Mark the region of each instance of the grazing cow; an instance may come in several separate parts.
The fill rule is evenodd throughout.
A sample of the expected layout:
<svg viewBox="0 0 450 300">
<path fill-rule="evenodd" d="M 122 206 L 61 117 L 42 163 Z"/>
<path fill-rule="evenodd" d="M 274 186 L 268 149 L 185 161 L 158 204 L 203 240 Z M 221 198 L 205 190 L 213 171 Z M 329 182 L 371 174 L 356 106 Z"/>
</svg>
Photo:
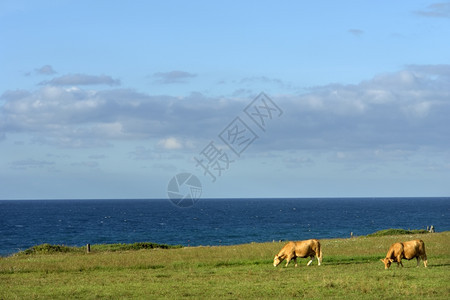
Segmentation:
<svg viewBox="0 0 450 300">
<path fill-rule="evenodd" d="M 303 258 L 310 257 L 310 261 L 306 264 L 309 266 L 313 261 L 315 255 L 318 261 L 318 265 L 320 266 L 322 261 L 322 255 L 321 246 L 319 241 L 315 239 L 310 239 L 310 240 L 291 242 L 287 243 L 274 258 L 273 264 L 275 267 L 281 263 L 286 258 L 286 268 L 291 260 L 294 259 L 295 265 L 297 268 L 297 257 Z"/>
<path fill-rule="evenodd" d="M 417 260 L 417 268 L 419 265 L 420 259 L 422 259 L 425 267 L 427 267 L 427 255 L 426 255 L 424 242 L 421 240 L 414 240 L 401 243 L 395 243 L 391 245 L 387 253 L 385 258 L 380 260 L 384 263 L 386 269 L 388 269 L 393 262 L 397 262 L 397 266 L 401 265 L 403 268 L 403 265 L 401 261 L 403 258 L 409 260 L 416 258 Z"/>
</svg>

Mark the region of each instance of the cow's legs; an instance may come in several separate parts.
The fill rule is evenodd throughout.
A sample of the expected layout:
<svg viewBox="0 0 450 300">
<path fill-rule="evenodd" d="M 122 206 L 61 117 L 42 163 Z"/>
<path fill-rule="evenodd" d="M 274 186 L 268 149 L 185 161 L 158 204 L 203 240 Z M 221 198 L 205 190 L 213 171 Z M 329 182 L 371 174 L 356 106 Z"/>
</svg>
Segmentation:
<svg viewBox="0 0 450 300">
<path fill-rule="evenodd" d="M 285 267 L 287 267 L 290 261 L 290 259 L 286 259 L 286 263 Z"/>
<path fill-rule="evenodd" d="M 298 266 L 297 261 L 297 257 L 294 257 L 295 267 L 297 267 Z"/>
<path fill-rule="evenodd" d="M 424 265 L 424 267 L 427 267 L 427 257 L 425 254 L 422 258 Z"/>
<path fill-rule="evenodd" d="M 289 263 L 292 258 L 292 256 L 287 256 L 286 260 L 286 264 L 285 267 L 287 267 Z"/>
<path fill-rule="evenodd" d="M 319 256 L 321 255 L 316 253 L 316 255 L 318 262 L 318 266 L 322 265 L 321 264 L 322 258 Z"/>
<path fill-rule="evenodd" d="M 401 264 L 401 267 L 403 267 L 403 265 L 401 259 L 401 255 L 400 255 L 396 257 L 397 263 L 398 268 Z"/>
<path fill-rule="evenodd" d="M 420 256 L 418 256 L 417 258 L 416 256 L 417 262 L 417 267 L 419 267 L 420 260 Z"/>
<path fill-rule="evenodd" d="M 311 255 L 310 260 L 307 264 L 307 266 L 310 266 L 312 263 L 314 259 L 314 256 L 312 256 Z"/>
</svg>

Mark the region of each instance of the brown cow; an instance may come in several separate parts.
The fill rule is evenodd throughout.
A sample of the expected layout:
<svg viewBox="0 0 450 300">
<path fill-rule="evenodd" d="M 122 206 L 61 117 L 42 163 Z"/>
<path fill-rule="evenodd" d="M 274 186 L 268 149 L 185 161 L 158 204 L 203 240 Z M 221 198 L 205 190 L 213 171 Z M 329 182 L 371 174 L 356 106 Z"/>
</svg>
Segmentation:
<svg viewBox="0 0 450 300">
<path fill-rule="evenodd" d="M 310 261 L 306 264 L 309 266 L 312 262 L 316 255 L 318 262 L 319 267 L 322 261 L 322 255 L 321 246 L 319 241 L 315 239 L 310 239 L 310 240 L 291 242 L 287 243 L 274 258 L 273 264 L 275 267 L 281 263 L 286 258 L 286 268 L 291 260 L 294 259 L 295 267 L 297 267 L 297 257 L 303 258 L 310 257 Z"/>
<path fill-rule="evenodd" d="M 417 260 L 417 268 L 419 265 L 420 259 L 422 259 L 425 267 L 427 267 L 427 255 L 426 255 L 424 242 L 421 240 L 414 240 L 401 243 L 395 243 L 391 245 L 384 259 L 381 259 L 385 266 L 385 269 L 388 269 L 393 262 L 397 262 L 397 266 L 401 265 L 403 267 L 402 261 L 401 263 L 402 258 L 409 260 L 416 258 Z"/>
</svg>

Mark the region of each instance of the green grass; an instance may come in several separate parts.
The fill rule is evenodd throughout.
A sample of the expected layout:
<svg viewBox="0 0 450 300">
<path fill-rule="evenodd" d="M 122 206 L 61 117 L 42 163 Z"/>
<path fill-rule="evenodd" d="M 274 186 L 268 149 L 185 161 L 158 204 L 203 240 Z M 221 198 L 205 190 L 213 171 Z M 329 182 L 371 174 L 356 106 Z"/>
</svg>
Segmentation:
<svg viewBox="0 0 450 300">
<path fill-rule="evenodd" d="M 306 267 L 307 259 L 300 259 L 297 269 L 291 264 L 286 268 L 280 265 L 276 268 L 271 265 L 273 257 L 285 243 L 255 243 L 232 246 L 210 247 L 191 247 L 167 249 L 155 248 L 151 249 L 104 251 L 98 249 L 88 254 L 82 251 L 74 252 L 35 253 L 30 255 L 17 255 L 0 259 L 0 299 L 61 299 L 65 298 L 110 299 L 137 298 L 145 299 L 214 298 L 237 299 L 309 298 L 318 299 L 335 298 L 394 299 L 449 299 L 450 294 L 450 232 L 429 234 L 415 234 L 321 240 L 324 258 L 320 268 L 315 261 L 312 266 Z M 385 256 L 390 244 L 417 238 L 425 241 L 429 266 L 416 268 L 416 261 L 404 261 L 404 269 L 394 266 L 387 270 L 379 259 Z"/>
</svg>

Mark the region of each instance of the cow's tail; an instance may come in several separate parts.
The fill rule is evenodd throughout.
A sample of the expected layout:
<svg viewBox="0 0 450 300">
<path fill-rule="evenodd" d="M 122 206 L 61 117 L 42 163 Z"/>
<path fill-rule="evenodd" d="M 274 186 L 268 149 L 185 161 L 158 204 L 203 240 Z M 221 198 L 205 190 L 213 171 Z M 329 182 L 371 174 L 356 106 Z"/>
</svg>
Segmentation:
<svg viewBox="0 0 450 300">
<path fill-rule="evenodd" d="M 317 246 L 317 251 L 316 253 L 318 261 L 318 265 L 320 266 L 322 262 L 322 251 L 321 246 L 319 241 L 317 245 L 318 247 Z"/>
<path fill-rule="evenodd" d="M 421 258 L 424 262 L 424 266 L 427 267 L 427 257 L 426 253 L 425 246 L 424 242 L 421 240 L 420 239 L 419 251 L 420 249 Z"/>
</svg>

